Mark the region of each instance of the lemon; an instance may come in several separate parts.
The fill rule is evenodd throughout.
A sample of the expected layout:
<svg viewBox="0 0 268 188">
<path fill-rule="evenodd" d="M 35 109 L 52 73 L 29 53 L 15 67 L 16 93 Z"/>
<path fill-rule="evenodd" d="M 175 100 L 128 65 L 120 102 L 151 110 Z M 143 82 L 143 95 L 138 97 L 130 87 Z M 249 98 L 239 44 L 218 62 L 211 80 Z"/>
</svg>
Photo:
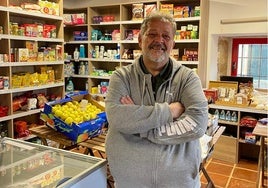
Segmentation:
<svg viewBox="0 0 268 188">
<path fill-rule="evenodd" d="M 73 118 L 69 117 L 68 116 L 65 120 L 65 123 L 69 125 L 73 124 L 72 123 L 73 121 L 74 123 Z"/>
</svg>

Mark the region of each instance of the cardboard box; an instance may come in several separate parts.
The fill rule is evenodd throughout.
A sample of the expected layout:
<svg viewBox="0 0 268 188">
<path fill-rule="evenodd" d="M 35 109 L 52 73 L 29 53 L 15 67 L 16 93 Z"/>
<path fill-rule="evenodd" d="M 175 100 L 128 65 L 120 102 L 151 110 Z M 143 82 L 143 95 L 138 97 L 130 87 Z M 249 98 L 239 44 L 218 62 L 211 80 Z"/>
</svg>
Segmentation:
<svg viewBox="0 0 268 188">
<path fill-rule="evenodd" d="M 145 4 L 144 7 L 144 19 L 146 17 L 152 12 L 157 10 L 157 6 L 154 2 L 154 4 Z"/>
<path fill-rule="evenodd" d="M 29 58 L 29 50 L 26 48 L 18 48 L 17 53 L 17 58 L 18 62 L 27 62 Z"/>
<path fill-rule="evenodd" d="M 161 12 L 165 12 L 164 13 L 173 15 L 174 4 L 161 4 L 160 9 Z"/>
<path fill-rule="evenodd" d="M 43 112 L 41 112 L 40 118 L 47 123 L 46 124 L 46 125 L 62 133 L 72 140 L 76 142 L 77 143 L 84 141 L 88 139 L 96 136 L 100 134 L 104 125 L 107 121 L 105 112 L 100 112 L 102 113 L 97 114 L 97 118 L 77 124 L 73 122 L 70 126 L 64 121 L 60 118 L 56 116 L 52 109 L 53 106 L 60 104 L 60 105 L 73 101 L 79 101 L 82 99 L 86 99 L 92 104 L 93 104 L 102 110 L 105 109 L 100 106 L 95 105 L 98 103 L 95 100 L 93 103 L 93 100 L 89 95 L 87 91 L 85 91 L 81 92 L 71 93 L 72 94 L 66 96 L 66 98 L 56 101 L 46 103 Z"/>
<path fill-rule="evenodd" d="M 217 89 L 211 88 L 213 89 L 207 89 L 203 90 L 205 95 L 207 99 L 209 104 L 214 103 L 218 100 L 218 89 Z"/>
<path fill-rule="evenodd" d="M 75 31 L 73 32 L 74 40 L 88 40 L 88 33 L 85 31 Z"/>
</svg>

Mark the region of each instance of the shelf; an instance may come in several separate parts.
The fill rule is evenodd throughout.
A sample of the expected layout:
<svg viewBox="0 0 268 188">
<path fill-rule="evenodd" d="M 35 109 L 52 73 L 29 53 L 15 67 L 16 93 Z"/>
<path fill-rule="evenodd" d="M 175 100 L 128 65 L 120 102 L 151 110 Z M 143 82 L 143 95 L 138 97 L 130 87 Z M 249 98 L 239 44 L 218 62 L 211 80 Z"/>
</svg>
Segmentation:
<svg viewBox="0 0 268 188">
<path fill-rule="evenodd" d="M 6 121 L 8 120 L 12 120 L 14 119 L 23 117 L 31 115 L 40 113 L 42 109 L 33 109 L 35 110 L 24 111 L 20 111 L 14 112 L 14 114 L 2 117 L 0 117 L 0 122 Z"/>
<path fill-rule="evenodd" d="M 224 126 L 226 126 L 225 135 L 222 140 L 222 144 L 221 142 L 217 148 L 217 143 L 215 149 L 214 153 L 220 153 L 215 158 L 223 160 L 230 162 L 238 163 L 241 158 L 246 157 L 250 157 L 257 158 L 258 154 L 258 148 L 257 150 L 255 146 L 259 146 L 260 144 L 258 140 L 256 143 L 251 143 L 247 142 L 243 139 L 245 131 L 251 132 L 254 128 L 248 128 L 244 126 L 241 126 L 240 123 L 241 119 L 243 118 L 245 114 L 251 116 L 256 117 L 254 118 L 258 119 L 264 116 L 267 117 L 268 112 L 264 110 L 259 110 L 252 107 L 238 107 L 222 105 L 213 104 L 209 104 L 209 109 L 213 109 L 211 111 L 218 109 L 219 111 L 223 110 L 226 111 L 235 112 L 237 115 L 237 122 L 228 121 L 224 120 L 218 120 L 218 123 Z M 230 145 L 230 142 L 232 142 L 234 138 L 237 140 L 237 143 L 233 142 L 233 145 Z M 228 147 L 228 151 L 226 148 L 223 147 Z M 243 144 L 238 144 L 241 143 Z M 231 156 L 233 157 L 228 157 Z"/>
<path fill-rule="evenodd" d="M 102 40 L 94 41 L 90 40 L 89 43 L 94 44 L 109 44 L 114 43 L 115 44 L 120 43 L 120 41 L 110 40 L 106 40 L 108 41 Z"/>
<path fill-rule="evenodd" d="M 63 64 L 63 61 L 45 61 L 43 62 L 8 62 L 0 63 L 0 67 L 9 67 L 24 66 L 35 66 L 50 65 L 59 65 Z"/>
<path fill-rule="evenodd" d="M 66 41 L 65 44 L 87 44 L 90 42 L 87 40 L 82 40 L 78 41 Z"/>
<path fill-rule="evenodd" d="M 108 62 L 106 63 L 111 62 L 120 62 L 124 60 L 120 59 L 107 59 L 93 58 L 89 58 L 89 61 L 103 62 Z"/>
<path fill-rule="evenodd" d="M 0 9 L 5 8 L 5 10 L 9 12 L 10 14 L 24 17 L 30 17 L 30 18 L 34 17 L 41 18 L 49 20 L 57 20 L 61 21 L 63 20 L 62 16 L 52 15 L 40 13 L 28 11 L 22 10 L 16 9 L 18 8 L 6 7 L 1 7 Z"/>
<path fill-rule="evenodd" d="M 266 114 L 268 114 L 268 111 L 264 110 L 260 110 L 253 107 L 240 107 L 226 106 L 222 105 L 210 104 L 209 107 L 211 108 L 227 110 L 234 111 L 239 111 L 251 113 Z"/>
<path fill-rule="evenodd" d="M 175 40 L 175 43 L 199 43 L 200 41 L 200 39 L 183 39 L 179 40 Z"/>
<path fill-rule="evenodd" d="M 63 43 L 64 41 L 63 39 L 55 38 L 51 38 L 35 37 L 20 36 L 14 35 L 8 35 L 10 40 L 17 40 L 30 41 L 45 42 L 52 42 L 59 43 Z"/>
<path fill-rule="evenodd" d="M 196 17 L 181 18 L 175 18 L 175 21 L 178 22 L 187 22 L 196 21 L 200 21 L 201 19 L 201 17 L 200 16 L 196 16 Z"/>
<path fill-rule="evenodd" d="M 94 79 L 105 79 L 109 80 L 110 78 L 110 76 L 89 76 L 89 78 Z"/>
<path fill-rule="evenodd" d="M 239 122 L 235 122 L 223 120 L 218 120 L 218 123 L 223 124 L 225 124 L 237 126 L 239 125 Z"/>
<path fill-rule="evenodd" d="M 89 25 L 85 24 L 79 24 L 75 25 L 64 25 L 64 28 L 73 28 L 76 27 L 74 28 L 79 27 L 86 27 Z"/>
</svg>

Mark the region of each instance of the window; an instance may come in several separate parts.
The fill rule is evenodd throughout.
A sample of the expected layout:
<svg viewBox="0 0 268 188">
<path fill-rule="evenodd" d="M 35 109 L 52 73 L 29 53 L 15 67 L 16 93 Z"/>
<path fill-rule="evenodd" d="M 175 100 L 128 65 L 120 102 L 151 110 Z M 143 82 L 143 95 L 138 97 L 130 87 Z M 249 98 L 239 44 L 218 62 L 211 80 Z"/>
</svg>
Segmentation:
<svg viewBox="0 0 268 188">
<path fill-rule="evenodd" d="M 232 76 L 246 76 L 253 77 L 253 82 L 254 88 L 264 89 L 268 89 L 268 49 L 267 38 L 235 38 L 237 39 L 233 39 L 232 60 L 232 68 L 231 72 Z"/>
</svg>

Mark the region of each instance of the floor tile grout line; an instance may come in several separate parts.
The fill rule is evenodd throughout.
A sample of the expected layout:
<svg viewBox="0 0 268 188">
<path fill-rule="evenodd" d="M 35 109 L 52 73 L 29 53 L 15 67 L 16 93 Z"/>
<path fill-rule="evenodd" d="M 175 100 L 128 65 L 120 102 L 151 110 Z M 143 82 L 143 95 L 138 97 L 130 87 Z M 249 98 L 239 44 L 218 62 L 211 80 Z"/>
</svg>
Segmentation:
<svg viewBox="0 0 268 188">
<path fill-rule="evenodd" d="M 229 177 L 226 184 L 226 188 L 228 187 L 230 183 L 235 169 L 236 165 L 237 164 L 233 164 L 233 167 Z"/>
</svg>

